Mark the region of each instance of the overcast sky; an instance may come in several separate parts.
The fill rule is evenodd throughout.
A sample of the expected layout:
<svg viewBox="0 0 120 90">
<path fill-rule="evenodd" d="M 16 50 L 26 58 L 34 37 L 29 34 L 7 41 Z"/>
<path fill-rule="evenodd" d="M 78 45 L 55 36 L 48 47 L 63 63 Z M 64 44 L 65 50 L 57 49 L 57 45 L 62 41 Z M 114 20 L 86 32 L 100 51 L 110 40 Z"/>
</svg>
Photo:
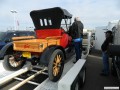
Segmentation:
<svg viewBox="0 0 120 90">
<path fill-rule="evenodd" d="M 73 17 L 77 16 L 80 17 L 80 18 L 83 23 L 85 27 L 85 28 L 92 29 L 93 29 L 98 26 L 106 26 L 109 21 L 116 20 L 120 19 L 120 0 L 0 0 L 0 30 L 4 30 L 9 29 L 14 26 L 14 24 L 13 13 L 9 12 L 12 10 L 16 10 L 18 13 L 16 14 L 16 18 L 19 22 L 19 29 L 26 29 L 26 27 L 34 27 L 31 19 L 29 13 L 31 12 L 29 11 L 35 10 L 47 8 L 56 7 L 61 7 L 67 9 L 73 16 Z"/>
</svg>

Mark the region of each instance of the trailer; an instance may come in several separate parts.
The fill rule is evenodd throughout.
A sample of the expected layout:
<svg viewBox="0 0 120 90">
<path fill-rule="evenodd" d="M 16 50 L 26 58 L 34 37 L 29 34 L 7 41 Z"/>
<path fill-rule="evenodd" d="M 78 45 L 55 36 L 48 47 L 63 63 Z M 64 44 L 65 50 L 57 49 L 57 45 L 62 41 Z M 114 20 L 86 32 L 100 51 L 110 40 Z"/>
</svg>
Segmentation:
<svg viewBox="0 0 120 90">
<path fill-rule="evenodd" d="M 79 88 L 83 86 L 85 82 L 86 77 L 85 79 L 86 71 L 85 64 L 86 60 L 84 59 L 82 59 L 78 60 L 78 62 L 74 64 L 73 62 L 75 57 L 75 54 L 72 58 L 71 56 L 71 60 L 66 63 L 65 66 L 62 77 L 61 78 L 58 82 L 53 82 L 49 80 L 48 75 L 47 68 L 45 68 L 41 66 L 32 66 L 29 62 L 21 69 L 17 71 L 13 71 L 9 72 L 11 71 L 2 70 L 0 76 L 0 89 L 3 90 L 19 90 L 23 89 L 28 90 L 77 90 L 75 89 L 79 90 Z M 40 75 L 43 75 L 47 77 L 40 82 L 42 83 L 35 82 L 31 80 L 38 76 L 38 74 L 40 78 Z M 10 81 L 10 83 L 14 80 L 21 81 L 17 84 L 15 83 L 14 85 L 8 86 L 7 86 Z M 29 74 L 29 72 L 33 72 L 35 73 L 31 73 L 33 74 L 26 78 L 19 77 L 22 75 L 23 77 L 25 73 Z M 29 85 L 29 87 L 28 88 L 24 88 L 23 85 L 24 87 L 27 82 Z M 35 87 L 30 88 L 29 89 L 30 85 L 34 85 Z M 3 69 L 2 65 L 2 61 L 0 64 L 1 69 L 2 67 Z M 43 76 L 42 78 L 44 78 Z"/>
<path fill-rule="evenodd" d="M 36 37 L 31 38 L 30 36 L 28 37 L 17 37 L 13 38 L 14 41 L 8 44 L 1 50 L 0 55 L 0 56 L 4 57 L 3 63 L 2 61 L 1 63 L 1 67 L 5 68 L 4 69 L 1 73 L 0 78 L 0 89 L 3 90 L 33 90 L 78 90 L 84 85 L 86 77 L 86 69 L 85 64 L 86 60 L 85 59 L 89 53 L 90 49 L 91 32 L 84 32 L 83 39 L 83 43 L 82 43 L 84 50 L 83 48 L 82 55 L 82 59 L 78 60 L 74 65 L 73 61 L 75 60 L 74 49 L 73 47 L 70 51 L 72 38 L 68 33 L 69 26 L 71 25 L 71 21 L 72 15 L 66 10 L 59 7 L 54 7 L 56 8 L 52 8 L 40 10 L 35 10 L 30 13 L 31 16 L 35 26 Z M 61 23 L 62 19 L 66 23 L 64 24 Z M 60 27 L 64 25 L 66 29 Z M 18 84 L 13 82 L 20 81 Z M 25 84 L 29 85 L 25 88 L 22 88 L 27 85 Z M 5 86 L 9 84 L 11 85 L 7 86 Z M 70 20 L 70 22 L 66 21 Z M 5 52 L 8 51 L 7 53 Z M 12 82 L 14 83 L 13 85 Z"/>
<path fill-rule="evenodd" d="M 50 79 L 48 77 L 48 68 L 41 65 L 32 65 L 31 62 L 27 61 L 25 65 L 20 70 L 14 71 L 10 71 L 5 68 L 3 64 L 4 60 L 0 60 L 0 69 L 1 67 L 0 74 L 0 89 L 3 90 L 17 90 L 15 89 L 21 90 L 25 89 L 26 90 L 78 90 L 82 87 L 83 87 L 85 82 L 86 76 L 86 66 L 85 68 L 86 57 L 88 56 L 90 49 L 90 45 L 91 35 L 92 33 L 86 30 L 84 30 L 83 41 L 83 46 L 84 50 L 82 52 L 82 59 L 78 60 L 78 62 L 74 64 L 73 62 L 75 59 L 75 54 L 74 54 L 70 56 L 69 57 L 65 64 L 62 76 L 59 81 L 55 82 L 50 81 Z"/>
<path fill-rule="evenodd" d="M 0 71 L 0 89 L 3 90 L 16 90 L 18 87 L 18 90 L 24 89 L 27 90 L 79 90 L 79 88 L 83 87 L 85 82 L 86 76 L 86 66 L 85 68 L 86 57 L 88 56 L 90 48 L 91 32 L 89 32 L 84 30 L 83 47 L 85 48 L 82 52 L 82 59 L 78 60 L 78 62 L 74 64 L 73 61 L 75 60 L 75 56 L 74 54 L 69 57 L 65 64 L 62 76 L 59 81 L 55 82 L 50 81 L 50 79 L 48 77 L 48 68 L 41 65 L 32 65 L 28 60 L 26 63 L 20 70 L 14 71 L 10 71 L 5 69 L 3 63 L 4 60 L 1 60 L 0 63 L 1 70 Z M 13 83 L 11 86 L 11 82 Z"/>
</svg>

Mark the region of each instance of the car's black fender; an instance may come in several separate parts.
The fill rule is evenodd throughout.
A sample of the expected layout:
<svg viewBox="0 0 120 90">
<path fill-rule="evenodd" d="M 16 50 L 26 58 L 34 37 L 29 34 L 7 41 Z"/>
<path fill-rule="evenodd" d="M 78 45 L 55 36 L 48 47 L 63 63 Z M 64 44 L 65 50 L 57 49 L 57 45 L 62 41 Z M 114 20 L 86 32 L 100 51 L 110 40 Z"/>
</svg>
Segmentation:
<svg viewBox="0 0 120 90">
<path fill-rule="evenodd" d="M 49 60 L 50 57 L 55 50 L 58 49 L 62 50 L 62 51 L 64 54 L 65 60 L 66 58 L 65 51 L 63 47 L 54 45 L 47 47 L 43 52 L 40 57 L 40 59 L 39 63 L 43 65 L 48 66 Z"/>
<path fill-rule="evenodd" d="M 7 44 L 0 50 L 0 60 L 5 58 L 4 57 L 4 56 L 13 52 L 13 43 L 11 42 Z"/>
</svg>

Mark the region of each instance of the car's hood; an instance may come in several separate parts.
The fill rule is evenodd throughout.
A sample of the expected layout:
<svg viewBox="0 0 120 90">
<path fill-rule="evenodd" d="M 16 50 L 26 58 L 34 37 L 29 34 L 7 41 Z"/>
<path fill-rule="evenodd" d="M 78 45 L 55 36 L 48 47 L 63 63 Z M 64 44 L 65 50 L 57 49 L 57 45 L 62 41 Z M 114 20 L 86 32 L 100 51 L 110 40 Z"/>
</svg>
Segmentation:
<svg viewBox="0 0 120 90">
<path fill-rule="evenodd" d="M 5 45 L 5 42 L 0 41 L 0 45 Z"/>
</svg>

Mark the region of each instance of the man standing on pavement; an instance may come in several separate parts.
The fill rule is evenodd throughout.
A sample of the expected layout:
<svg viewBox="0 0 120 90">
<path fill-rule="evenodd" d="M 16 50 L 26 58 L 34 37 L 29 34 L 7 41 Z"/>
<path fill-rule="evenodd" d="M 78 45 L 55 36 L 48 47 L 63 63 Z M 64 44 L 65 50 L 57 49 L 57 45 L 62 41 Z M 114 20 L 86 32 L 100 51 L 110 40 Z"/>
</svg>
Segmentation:
<svg viewBox="0 0 120 90">
<path fill-rule="evenodd" d="M 109 59 L 108 48 L 111 43 L 112 45 L 113 39 L 112 31 L 106 31 L 105 34 L 106 38 L 101 47 L 102 51 L 103 65 L 103 69 L 101 75 L 104 76 L 108 76 L 109 74 Z"/>
<path fill-rule="evenodd" d="M 77 62 L 80 58 L 81 60 L 82 48 L 82 43 L 83 33 L 83 29 L 84 27 L 82 23 L 79 18 L 80 17 L 75 17 L 74 21 L 71 27 L 71 30 L 69 31 L 71 36 L 72 36 L 72 37 L 74 44 L 76 56 L 76 61 L 74 62 Z"/>
</svg>

